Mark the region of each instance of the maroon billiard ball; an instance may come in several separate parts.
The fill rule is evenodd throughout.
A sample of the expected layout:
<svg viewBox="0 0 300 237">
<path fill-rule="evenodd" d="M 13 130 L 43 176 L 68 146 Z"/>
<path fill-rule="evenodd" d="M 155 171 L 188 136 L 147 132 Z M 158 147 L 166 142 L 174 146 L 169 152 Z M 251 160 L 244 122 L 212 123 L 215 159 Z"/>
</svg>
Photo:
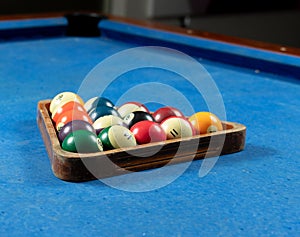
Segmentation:
<svg viewBox="0 0 300 237">
<path fill-rule="evenodd" d="M 169 106 L 164 107 L 160 108 L 153 113 L 153 117 L 156 122 L 159 123 L 160 123 L 167 118 L 173 116 L 180 117 L 184 117 L 184 115 L 179 109 Z"/>
</svg>

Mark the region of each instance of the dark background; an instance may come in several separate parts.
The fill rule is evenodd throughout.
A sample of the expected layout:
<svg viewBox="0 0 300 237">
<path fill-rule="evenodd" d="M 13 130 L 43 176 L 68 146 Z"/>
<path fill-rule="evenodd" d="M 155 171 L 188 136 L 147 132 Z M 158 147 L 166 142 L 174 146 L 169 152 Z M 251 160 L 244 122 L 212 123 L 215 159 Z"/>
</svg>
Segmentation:
<svg viewBox="0 0 300 237">
<path fill-rule="evenodd" d="M 55 11 L 84 10 L 99 11 L 104 10 L 104 5 L 109 4 L 109 0 L 108 1 L 102 0 L 85 0 L 87 1 L 79 0 L 46 0 L 42 1 L 34 0 L 1 0 L 0 14 L 10 14 L 31 13 Z M 210 0 L 207 9 L 204 14 L 226 14 L 231 13 L 264 12 L 276 10 L 299 9 L 300 7 L 300 0 L 286 0 L 282 1 L 274 0 L 254 0 L 250 1 L 216 0 Z M 185 0 L 193 6 L 197 6 L 197 2 L 202 0 Z"/>
<path fill-rule="evenodd" d="M 99 0 L 84 0 L 86 1 L 80 0 L 41 0 L 43 1 L 35 0 L 1 0 L 0 15 L 13 14 L 24 14 L 37 13 L 50 12 L 65 11 L 94 10 L 102 10 L 103 1 Z"/>
<path fill-rule="evenodd" d="M 293 47 L 300 47 L 300 0 L 288 0 L 282 1 L 262 0 L 244 1 L 222 0 L 202 0 L 208 2 L 206 9 L 197 9 L 201 0 L 186 0 L 191 7 L 191 12 L 180 15 L 164 16 L 150 18 L 145 15 L 146 20 L 157 21 L 166 24 L 172 25 L 227 35 L 283 45 Z M 108 13 L 112 13 L 112 0 L 46 0 L 42 1 L 32 0 L 1 0 L 0 15 L 25 14 L 67 11 L 94 11 Z M 131 12 L 124 13 L 123 16 L 137 18 L 132 9 Z M 132 3 L 135 0 L 127 0 L 127 2 Z M 131 4 L 131 8 L 135 9 L 135 5 Z M 142 5 L 143 0 L 140 0 L 139 5 Z M 160 0 L 166 2 L 169 0 Z M 114 1 L 119 4 L 118 0 Z"/>
</svg>

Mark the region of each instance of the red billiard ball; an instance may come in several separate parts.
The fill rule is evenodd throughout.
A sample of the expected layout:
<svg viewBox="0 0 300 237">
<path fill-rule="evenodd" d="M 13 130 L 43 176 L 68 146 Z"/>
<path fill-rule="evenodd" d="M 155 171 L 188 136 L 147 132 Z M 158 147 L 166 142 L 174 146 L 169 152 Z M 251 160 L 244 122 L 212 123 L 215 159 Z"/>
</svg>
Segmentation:
<svg viewBox="0 0 300 237">
<path fill-rule="evenodd" d="M 75 120 L 82 120 L 87 122 L 91 124 L 92 126 L 93 122 L 86 112 L 71 110 L 69 110 L 60 115 L 60 116 L 57 120 L 56 124 L 55 125 L 58 132 L 59 132 L 62 127 L 69 122 Z"/>
<path fill-rule="evenodd" d="M 160 108 L 153 113 L 153 117 L 156 122 L 160 123 L 167 118 L 173 116 L 180 117 L 184 117 L 184 115 L 181 111 L 176 108 L 169 106 L 164 107 Z"/>
<path fill-rule="evenodd" d="M 179 138 L 190 137 L 196 135 L 195 130 L 192 125 L 187 119 L 183 117 L 179 117 L 171 116 L 161 122 L 161 125 L 167 136 L 167 139 L 172 139 Z"/>
<path fill-rule="evenodd" d="M 125 103 L 120 106 L 119 105 L 118 111 L 121 117 L 123 118 L 127 116 L 129 114 L 136 111 L 141 111 L 145 112 L 150 113 L 148 109 L 144 104 L 137 102 L 129 102 Z"/>
<path fill-rule="evenodd" d="M 86 112 L 86 111 L 83 106 L 83 105 L 79 103 L 74 101 L 71 101 L 61 106 L 57 106 L 54 110 L 51 116 L 53 121 L 56 122 L 60 115 L 69 110 L 74 110 L 79 111 Z"/>
<path fill-rule="evenodd" d="M 166 134 L 161 125 L 157 123 L 152 121 L 145 120 L 137 123 L 132 126 L 130 130 L 133 133 L 138 144 L 144 144 L 154 142 L 158 142 L 165 141 L 166 139 Z"/>
</svg>

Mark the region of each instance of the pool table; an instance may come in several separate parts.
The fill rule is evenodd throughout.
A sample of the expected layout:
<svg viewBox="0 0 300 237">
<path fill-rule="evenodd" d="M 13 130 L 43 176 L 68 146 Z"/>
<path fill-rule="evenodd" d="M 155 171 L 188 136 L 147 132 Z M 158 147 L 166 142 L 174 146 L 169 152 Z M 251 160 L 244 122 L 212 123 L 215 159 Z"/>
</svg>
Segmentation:
<svg viewBox="0 0 300 237">
<path fill-rule="evenodd" d="M 7 236 L 300 236 L 300 174 L 299 169 L 300 147 L 299 143 L 300 125 L 300 49 L 228 37 L 209 33 L 116 17 L 85 13 L 64 15 L 60 14 L 2 18 L 0 22 L 1 133 L 0 186 L 0 236 Z M 236 122 L 247 127 L 245 147 L 241 151 L 215 157 L 180 163 L 160 168 L 136 172 L 118 176 L 81 182 L 62 181 L 53 174 L 47 151 L 37 123 L 37 105 L 40 101 L 50 99 L 62 91 L 72 91 L 80 94 L 86 100 L 95 95 L 104 95 L 118 105 L 126 101 L 136 100 L 147 104 L 152 111 L 159 105 L 168 105 L 178 107 L 188 116 L 193 111 L 212 110 L 224 121 Z M 204 174 L 200 172 L 205 165 L 211 165 Z"/>
</svg>

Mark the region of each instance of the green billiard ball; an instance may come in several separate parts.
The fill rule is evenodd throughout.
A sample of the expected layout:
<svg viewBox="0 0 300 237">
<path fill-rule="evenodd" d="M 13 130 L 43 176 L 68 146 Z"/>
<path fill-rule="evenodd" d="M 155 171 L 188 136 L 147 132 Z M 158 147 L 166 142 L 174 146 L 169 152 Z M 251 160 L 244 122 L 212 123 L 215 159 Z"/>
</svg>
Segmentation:
<svg viewBox="0 0 300 237">
<path fill-rule="evenodd" d="M 62 145 L 62 149 L 66 151 L 72 152 L 85 153 L 91 153 L 96 152 L 103 151 L 102 143 L 95 133 L 92 132 L 87 130 L 76 130 L 67 135 L 67 137 L 63 140 Z"/>
</svg>

